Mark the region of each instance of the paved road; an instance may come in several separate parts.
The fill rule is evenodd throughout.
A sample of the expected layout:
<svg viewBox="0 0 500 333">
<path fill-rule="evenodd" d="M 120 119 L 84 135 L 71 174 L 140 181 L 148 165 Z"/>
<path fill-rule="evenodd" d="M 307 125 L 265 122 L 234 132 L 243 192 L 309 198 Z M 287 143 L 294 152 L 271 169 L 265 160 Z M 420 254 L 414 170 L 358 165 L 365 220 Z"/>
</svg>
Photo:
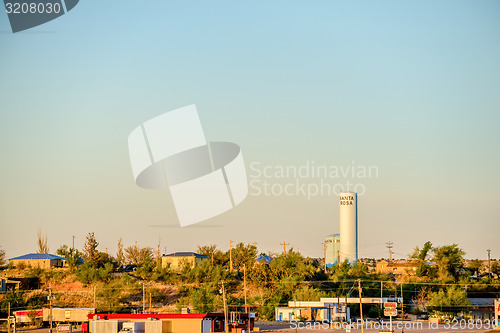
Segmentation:
<svg viewBox="0 0 500 333">
<path fill-rule="evenodd" d="M 451 327 L 446 327 L 445 325 L 433 326 L 429 327 L 429 323 L 405 322 L 399 324 L 403 325 L 406 324 L 406 326 L 398 326 L 398 322 L 393 323 L 394 333 L 450 333 L 461 332 L 474 333 L 478 332 L 485 333 L 489 331 L 485 329 L 470 329 L 468 328 L 462 329 L 458 326 L 454 329 Z M 334 332 L 338 333 L 347 331 L 344 329 L 334 329 L 326 328 L 324 324 L 322 328 L 317 325 L 316 329 L 304 326 L 305 327 L 292 326 L 282 323 L 264 323 L 266 324 L 257 323 L 256 327 L 259 327 L 261 332 L 298 333 L 325 333 Z M 22 329 L 16 331 L 19 333 L 49 333 L 48 328 L 43 328 L 39 329 Z M 371 327 L 369 323 L 368 326 L 365 326 L 363 331 L 367 333 L 377 333 L 381 330 L 377 327 Z M 350 331 L 353 333 L 361 333 L 361 328 L 355 327 Z M 0 332 L 6 332 L 2 328 Z M 52 333 L 56 333 L 55 328 Z"/>
</svg>

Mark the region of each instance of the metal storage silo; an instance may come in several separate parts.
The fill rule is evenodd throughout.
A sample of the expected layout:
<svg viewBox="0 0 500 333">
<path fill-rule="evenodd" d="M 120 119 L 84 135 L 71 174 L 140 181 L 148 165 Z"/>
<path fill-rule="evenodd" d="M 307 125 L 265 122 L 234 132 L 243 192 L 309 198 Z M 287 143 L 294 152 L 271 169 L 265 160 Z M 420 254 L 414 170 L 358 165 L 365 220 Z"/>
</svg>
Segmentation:
<svg viewBox="0 0 500 333">
<path fill-rule="evenodd" d="M 357 216 L 357 194 L 354 192 L 342 192 L 339 199 L 340 209 L 340 258 L 341 262 L 348 260 L 348 262 L 353 263 L 357 262 L 358 258 L 358 238 L 357 223 L 358 225 Z"/>
</svg>

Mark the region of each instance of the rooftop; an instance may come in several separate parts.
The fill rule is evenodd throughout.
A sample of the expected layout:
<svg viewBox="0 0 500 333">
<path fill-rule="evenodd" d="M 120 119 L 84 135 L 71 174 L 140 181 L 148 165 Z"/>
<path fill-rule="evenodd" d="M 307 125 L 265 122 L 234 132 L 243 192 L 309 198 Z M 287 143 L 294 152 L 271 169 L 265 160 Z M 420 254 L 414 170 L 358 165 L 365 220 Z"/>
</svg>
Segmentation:
<svg viewBox="0 0 500 333">
<path fill-rule="evenodd" d="M 207 258 L 207 256 L 203 255 L 193 252 L 175 252 L 173 253 L 162 256 L 165 257 L 192 257 L 203 258 Z"/>
<path fill-rule="evenodd" d="M 55 259 L 66 260 L 66 258 L 60 256 L 54 255 L 47 253 L 31 253 L 16 257 L 8 259 L 10 260 L 38 260 Z"/>
</svg>

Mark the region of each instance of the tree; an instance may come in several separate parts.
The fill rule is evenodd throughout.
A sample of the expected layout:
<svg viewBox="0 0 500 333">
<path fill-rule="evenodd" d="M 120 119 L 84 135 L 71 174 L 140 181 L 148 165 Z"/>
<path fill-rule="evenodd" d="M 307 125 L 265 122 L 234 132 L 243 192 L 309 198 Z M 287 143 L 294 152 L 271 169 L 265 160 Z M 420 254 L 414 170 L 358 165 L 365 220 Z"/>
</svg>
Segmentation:
<svg viewBox="0 0 500 333">
<path fill-rule="evenodd" d="M 190 300 L 193 306 L 194 310 L 198 313 L 205 313 L 214 311 L 217 307 L 218 299 L 213 288 L 207 287 L 202 288 L 196 288 L 191 291 Z"/>
<path fill-rule="evenodd" d="M 468 310 L 471 306 L 471 303 L 468 301 L 466 292 L 456 286 L 450 286 L 445 290 L 441 289 L 439 292 L 434 292 L 429 295 L 429 301 L 427 305 L 427 309 L 432 312 L 449 316 L 456 315 L 461 312 Z"/>
<path fill-rule="evenodd" d="M 427 241 L 423 246 L 421 250 L 418 246 L 414 249 L 414 251 L 410 258 L 413 259 L 421 261 L 425 261 L 426 260 L 428 255 L 432 249 L 432 243 L 429 241 Z"/>
<path fill-rule="evenodd" d="M 483 261 L 479 259 L 472 259 L 474 260 L 470 260 L 467 266 L 467 267 L 474 275 L 479 276 L 481 268 L 483 264 Z"/>
<path fill-rule="evenodd" d="M 238 243 L 232 252 L 233 268 L 239 271 L 239 270 L 243 269 L 244 264 L 247 268 L 251 268 L 257 256 L 257 250 L 256 246 L 248 244 L 246 246 L 242 243 Z"/>
<path fill-rule="evenodd" d="M 465 251 L 459 248 L 457 244 L 449 245 L 433 248 L 434 255 L 433 260 L 437 263 L 438 269 L 439 278 L 442 280 L 448 280 L 452 279 L 456 281 L 461 273 L 464 266 L 464 259 Z"/>
<path fill-rule="evenodd" d="M 118 262 L 119 265 L 123 265 L 125 262 L 125 257 L 123 249 L 122 237 L 121 239 L 121 236 L 118 242 L 118 246 L 117 244 L 118 249 L 116 258 Z"/>
<path fill-rule="evenodd" d="M 84 250 L 84 257 L 87 262 L 89 262 L 92 267 L 97 267 L 99 259 L 99 252 L 97 248 L 99 244 L 96 240 L 94 233 L 92 232 L 93 233 L 89 233 L 86 237 L 86 243 L 85 241 L 83 252 Z"/>
<path fill-rule="evenodd" d="M 41 230 L 40 228 L 37 232 L 37 244 L 38 248 L 37 253 L 49 253 L 48 242 L 47 240 L 47 236 L 43 237 Z"/>
<path fill-rule="evenodd" d="M 0 249 L 0 267 L 2 267 L 6 264 L 6 260 L 5 258 L 6 254 L 4 250 Z"/>
<path fill-rule="evenodd" d="M 421 287 L 420 289 L 412 299 L 415 306 L 415 309 L 417 313 L 427 312 L 427 306 L 429 298 L 430 292 L 430 288 L 426 287 Z"/>
<path fill-rule="evenodd" d="M 427 258 L 429 254 L 432 250 L 432 243 L 428 240 L 423 246 L 421 250 L 418 246 L 414 249 L 414 252 L 410 255 L 410 259 L 412 260 L 416 260 L 417 262 L 417 266 L 415 274 L 420 277 L 429 275 L 429 267 L 426 262 Z"/>
<path fill-rule="evenodd" d="M 226 254 L 219 250 L 218 250 L 216 245 L 210 245 L 200 246 L 198 245 L 197 249 L 197 253 L 200 254 L 207 256 L 211 263 L 213 262 L 213 265 L 222 265 L 222 266 L 226 265 L 229 261 L 229 252 Z"/>
<path fill-rule="evenodd" d="M 138 267 L 151 263 L 153 260 L 153 249 L 150 247 L 145 247 L 141 248 L 136 245 L 134 246 L 130 246 L 125 249 L 125 257 L 128 264 L 136 265 Z"/>
<path fill-rule="evenodd" d="M 56 250 L 56 254 L 67 258 L 74 257 L 76 258 L 84 256 L 82 255 L 84 254 L 77 249 L 74 249 L 74 254 L 73 252 L 73 248 L 72 248 L 67 245 L 62 245 Z"/>
<path fill-rule="evenodd" d="M 300 301 L 316 301 L 320 299 L 322 297 L 328 297 L 327 292 L 321 290 L 316 288 L 314 288 L 307 286 L 303 286 L 302 288 L 294 290 L 292 298 L 295 300 Z"/>
<path fill-rule="evenodd" d="M 66 259 L 67 264 L 71 267 L 75 267 L 82 262 L 81 258 L 83 257 L 83 253 L 82 253 L 77 249 L 75 249 L 73 254 L 73 249 L 66 245 L 62 245 L 57 249 L 56 253 L 57 255 L 65 257 Z"/>
<path fill-rule="evenodd" d="M 491 272 L 498 275 L 499 277 L 500 275 L 500 266 L 498 262 L 499 261 L 493 261 L 491 264 Z"/>
</svg>

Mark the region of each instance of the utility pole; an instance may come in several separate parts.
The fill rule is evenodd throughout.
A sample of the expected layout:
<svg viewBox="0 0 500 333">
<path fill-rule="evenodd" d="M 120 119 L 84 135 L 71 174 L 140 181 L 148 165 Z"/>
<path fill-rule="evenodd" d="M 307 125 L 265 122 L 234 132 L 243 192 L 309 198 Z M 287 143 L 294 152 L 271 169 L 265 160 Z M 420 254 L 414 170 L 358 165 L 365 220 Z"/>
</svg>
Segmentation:
<svg viewBox="0 0 500 333">
<path fill-rule="evenodd" d="M 284 242 L 279 245 L 283 245 L 283 253 L 286 254 L 286 246 L 291 244 L 287 243 Z"/>
<path fill-rule="evenodd" d="M 224 316 L 225 320 L 224 321 L 224 332 L 227 333 L 228 333 L 228 316 L 226 302 L 226 297 L 224 285 L 224 281 L 222 281 L 222 290 L 223 298 Z"/>
<path fill-rule="evenodd" d="M 145 284 L 144 282 L 142 283 L 143 289 L 143 313 L 145 313 Z"/>
<path fill-rule="evenodd" d="M 152 303 L 152 295 L 150 291 L 149 296 L 149 306 L 148 313 L 152 312 L 151 311 Z"/>
<path fill-rule="evenodd" d="M 326 253 L 327 247 L 326 242 L 323 242 L 324 248 L 324 271 L 325 275 L 327 271 Z"/>
<path fill-rule="evenodd" d="M 379 317 L 381 317 L 381 312 L 383 305 L 383 281 L 381 281 L 380 298 L 381 298 L 380 302 L 379 311 Z"/>
<path fill-rule="evenodd" d="M 52 297 L 51 286 L 49 286 L 49 324 L 50 330 L 49 328 L 49 333 L 52 333 L 53 324 L 52 311 Z"/>
<path fill-rule="evenodd" d="M 340 299 L 340 295 L 337 290 L 337 313 L 340 317 L 340 320 L 343 321 L 343 317 L 341 313 Z M 333 319 L 335 320 L 335 315 Z"/>
<path fill-rule="evenodd" d="M 247 321 L 248 326 L 247 328 L 249 333 L 250 329 L 250 316 L 249 309 L 247 305 L 247 296 L 246 279 L 246 265 L 245 263 L 243 267 L 244 273 L 244 294 L 245 308 L 247 315 Z"/>
<path fill-rule="evenodd" d="M 359 278 L 358 283 L 358 289 L 360 305 L 360 309 L 361 325 L 361 333 L 364 333 L 364 322 L 363 317 L 362 300 L 362 294 L 361 281 Z"/>
<path fill-rule="evenodd" d="M 73 234 L 72 239 L 72 257 L 74 258 L 75 251 L 74 247 L 75 247 L 74 245 L 75 237 Z"/>
<path fill-rule="evenodd" d="M 491 249 L 489 249 L 487 250 L 488 254 L 488 269 L 489 277 L 491 277 L 491 260 L 490 256 L 491 252 Z"/>
<path fill-rule="evenodd" d="M 160 251 L 161 245 L 161 237 L 159 233 L 159 240 L 157 250 L 157 265 L 160 266 L 161 264 L 161 249 Z"/>
<path fill-rule="evenodd" d="M 393 243 L 391 243 L 390 241 L 386 243 L 386 246 L 389 250 L 389 261 L 392 261 L 392 251 Z"/>
<path fill-rule="evenodd" d="M 93 306 L 95 310 L 96 308 L 96 285 L 94 285 L 93 292 Z"/>
<path fill-rule="evenodd" d="M 234 270 L 233 269 L 232 256 L 232 240 L 230 240 L 230 246 L 229 250 L 230 254 L 230 271 Z"/>
<path fill-rule="evenodd" d="M 244 295 L 245 307 L 247 310 L 247 296 L 246 279 L 246 265 L 245 263 L 243 267 L 244 275 Z"/>
<path fill-rule="evenodd" d="M 403 292 L 403 283 L 401 283 L 401 304 L 402 316 L 404 313 L 404 307 Z"/>
<path fill-rule="evenodd" d="M 8 303 L 8 313 L 7 317 L 8 323 L 8 333 L 12 332 L 11 331 L 10 322 L 10 300 Z"/>
</svg>

